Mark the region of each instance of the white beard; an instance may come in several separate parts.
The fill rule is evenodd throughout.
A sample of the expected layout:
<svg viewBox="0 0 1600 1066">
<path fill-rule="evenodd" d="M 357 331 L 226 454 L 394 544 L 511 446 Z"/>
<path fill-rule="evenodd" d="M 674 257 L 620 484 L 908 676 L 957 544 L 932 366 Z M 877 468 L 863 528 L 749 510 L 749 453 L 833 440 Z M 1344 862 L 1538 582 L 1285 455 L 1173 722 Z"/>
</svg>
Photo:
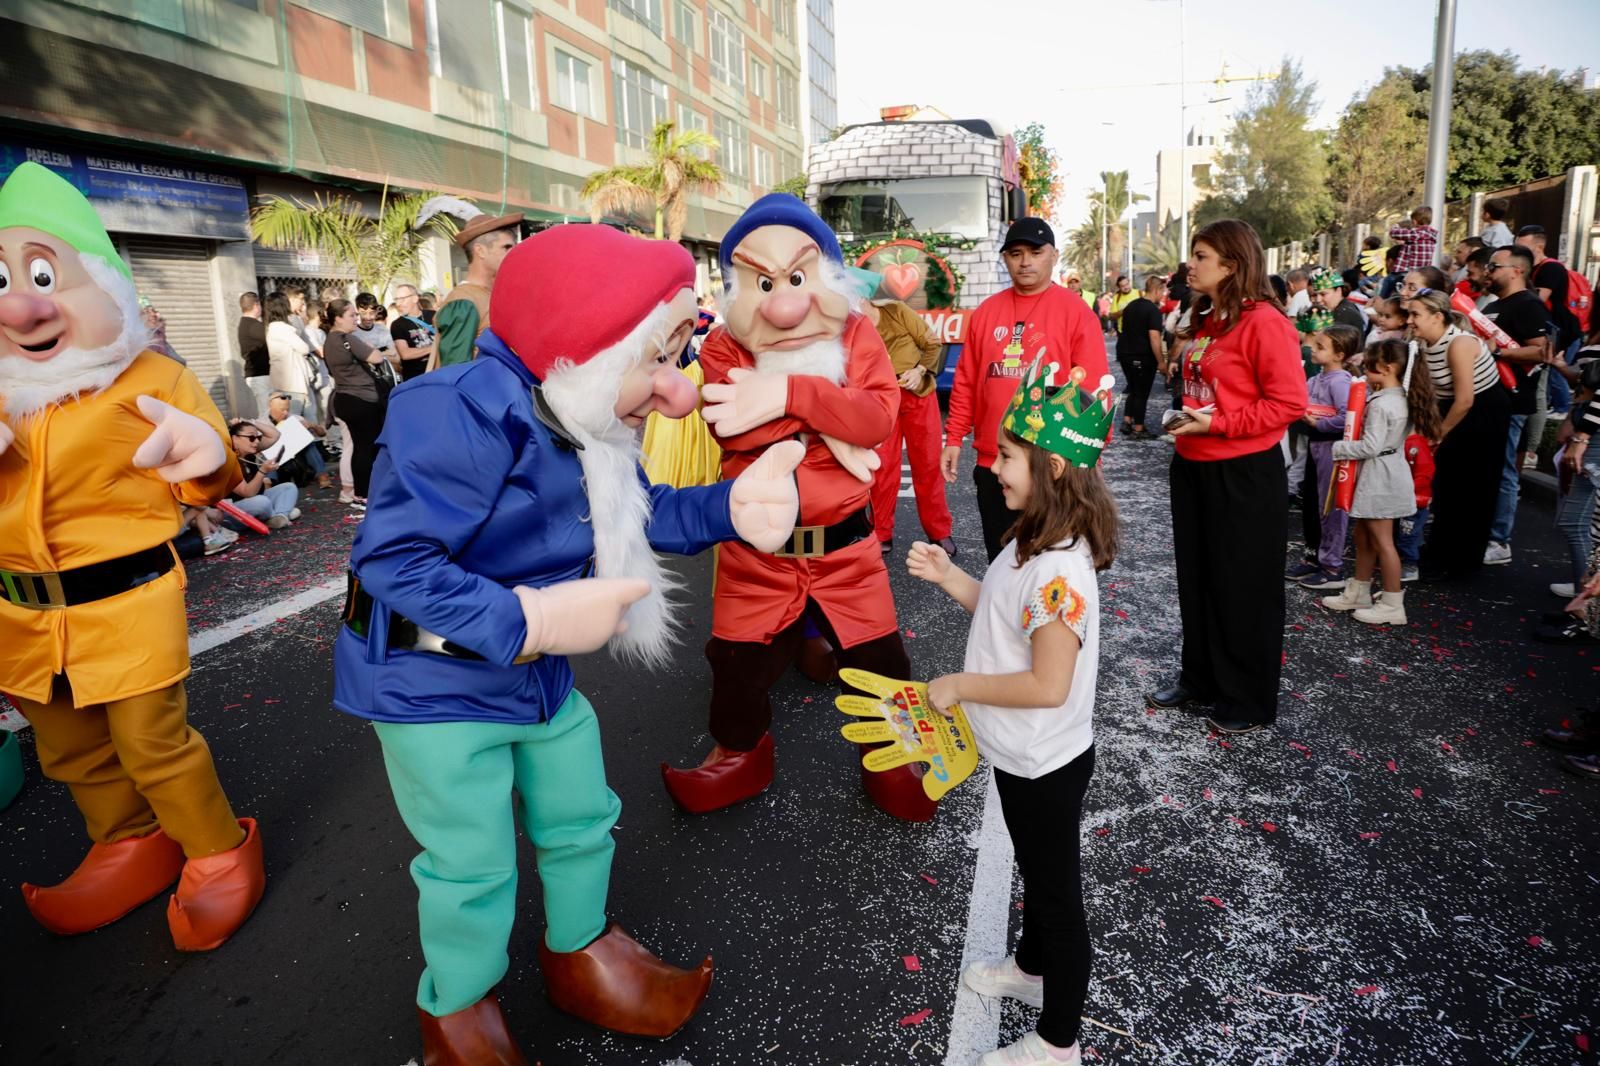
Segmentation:
<svg viewBox="0 0 1600 1066">
<path fill-rule="evenodd" d="M 139 312 L 136 290 L 131 282 L 100 257 L 82 254 L 81 261 L 95 283 L 117 302 L 124 324 L 116 340 L 96 349 L 66 348 L 48 360 L 37 361 L 18 355 L 0 355 L 0 393 L 7 416 L 25 418 L 57 403 L 108 387 L 145 348 L 150 337 Z"/>
<path fill-rule="evenodd" d="M 845 383 L 846 367 L 846 355 L 842 342 L 838 337 L 816 341 L 800 349 L 767 351 L 754 355 L 758 373 L 815 376 L 822 377 L 838 385 Z"/>
<path fill-rule="evenodd" d="M 578 366 L 559 360 L 543 387 L 543 393 L 564 427 L 584 447 L 578 454 L 589 506 L 598 576 L 608 578 L 640 578 L 648 582 L 651 591 L 627 610 L 628 631 L 610 640 L 610 651 L 620 660 L 656 668 L 665 665 L 678 638 L 677 602 L 669 598 L 685 586 L 663 567 L 645 532 L 652 516 L 651 500 L 639 474 L 640 433 L 624 424 L 614 413 L 621 378 L 636 363 L 646 336 L 663 330 L 667 309 L 663 306 L 620 342 Z"/>
</svg>

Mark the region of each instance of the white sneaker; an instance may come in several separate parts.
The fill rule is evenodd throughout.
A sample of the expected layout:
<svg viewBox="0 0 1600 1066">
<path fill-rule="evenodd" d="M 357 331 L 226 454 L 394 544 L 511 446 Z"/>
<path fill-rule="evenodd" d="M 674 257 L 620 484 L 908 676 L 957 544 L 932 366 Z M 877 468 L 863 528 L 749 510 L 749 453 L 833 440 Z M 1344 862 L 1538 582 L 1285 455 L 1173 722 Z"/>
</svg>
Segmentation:
<svg viewBox="0 0 1600 1066">
<path fill-rule="evenodd" d="M 1402 570 L 1401 579 L 1402 583 L 1411 583 L 1416 582 L 1419 578 L 1419 567 L 1403 565 Z"/>
<path fill-rule="evenodd" d="M 1576 588 L 1574 583 L 1553 583 L 1548 587 L 1551 594 L 1557 597 L 1568 601 L 1576 596 Z"/>
<path fill-rule="evenodd" d="M 301 511 L 297 506 L 288 513 L 288 518 L 292 521 L 298 521 L 302 515 Z"/>
<path fill-rule="evenodd" d="M 1074 1066 L 1082 1061 L 1076 1042 L 1069 1050 L 1065 1058 L 1053 1056 L 1046 1042 L 1033 1030 L 1014 1043 L 983 1055 L 978 1061 L 978 1066 L 1065 1066 Z"/>
<path fill-rule="evenodd" d="M 1009 997 L 1037 1008 L 1043 1008 L 1043 980 L 1031 980 L 1018 968 L 1012 955 L 1000 960 L 974 963 L 962 972 L 962 979 L 969 989 L 981 995 L 992 997 Z"/>
<path fill-rule="evenodd" d="M 1503 565 L 1512 562 L 1512 553 L 1509 545 L 1502 544 L 1490 541 L 1483 558 L 1483 565 Z"/>
<path fill-rule="evenodd" d="M 1352 611 L 1371 607 L 1373 603 L 1371 581 L 1361 581 L 1351 578 L 1346 580 L 1343 591 L 1336 596 L 1321 597 L 1320 603 L 1326 609 L 1342 612 Z"/>
<path fill-rule="evenodd" d="M 1405 591 L 1396 592 L 1380 591 L 1374 595 L 1374 602 L 1372 606 L 1355 610 L 1353 616 L 1356 620 L 1371 625 L 1407 625 L 1407 618 L 1404 608 Z"/>
<path fill-rule="evenodd" d="M 285 514 L 274 514 L 269 517 L 266 523 L 270 529 L 279 530 L 287 527 L 290 523 L 290 518 Z"/>
<path fill-rule="evenodd" d="M 219 529 L 203 540 L 204 554 L 208 556 L 213 555 L 231 548 L 239 538 L 232 531 Z"/>
</svg>

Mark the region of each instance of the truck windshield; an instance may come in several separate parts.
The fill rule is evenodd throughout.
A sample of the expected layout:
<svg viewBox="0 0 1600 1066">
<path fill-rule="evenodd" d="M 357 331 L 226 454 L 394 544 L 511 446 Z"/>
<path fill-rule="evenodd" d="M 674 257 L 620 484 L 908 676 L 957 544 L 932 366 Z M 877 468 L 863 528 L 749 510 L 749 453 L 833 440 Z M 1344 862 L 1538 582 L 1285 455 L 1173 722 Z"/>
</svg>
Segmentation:
<svg viewBox="0 0 1600 1066">
<path fill-rule="evenodd" d="M 845 240 L 859 239 L 900 229 L 941 233 L 979 239 L 988 236 L 986 179 L 977 175 L 896 179 L 868 179 L 848 181 L 824 186 L 819 199 L 821 218 Z"/>
</svg>

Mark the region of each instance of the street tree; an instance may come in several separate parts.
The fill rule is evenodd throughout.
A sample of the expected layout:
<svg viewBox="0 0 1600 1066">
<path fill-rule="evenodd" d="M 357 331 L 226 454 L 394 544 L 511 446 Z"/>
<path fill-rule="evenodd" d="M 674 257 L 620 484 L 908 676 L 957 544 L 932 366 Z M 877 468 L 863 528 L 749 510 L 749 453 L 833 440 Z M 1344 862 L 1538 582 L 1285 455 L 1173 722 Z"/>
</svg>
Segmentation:
<svg viewBox="0 0 1600 1066">
<path fill-rule="evenodd" d="M 1328 185 L 1335 204 L 1334 219 L 1342 230 L 1363 223 L 1386 223 L 1403 215 L 1421 201 L 1426 158 L 1428 92 L 1402 71 L 1390 70 L 1366 95 L 1347 106 L 1329 145 Z"/>
<path fill-rule="evenodd" d="M 579 193 L 587 203 L 594 223 L 609 214 L 622 214 L 634 210 L 647 214 L 653 210 L 655 238 L 680 240 L 687 217 L 689 194 L 694 191 L 713 196 L 723 185 L 723 170 L 710 158 L 720 144 L 705 131 L 691 129 L 678 131 L 672 120 L 658 122 L 651 133 L 647 162 L 641 164 L 621 163 L 590 175 Z"/>
<path fill-rule="evenodd" d="M 1047 219 L 1054 218 L 1059 204 L 1062 188 L 1058 154 L 1046 145 L 1044 129 L 1040 123 L 1034 122 L 1021 128 L 1014 137 L 1019 151 L 1023 185 L 1026 190 L 1030 214 Z"/>
<path fill-rule="evenodd" d="M 1134 249 L 1134 265 L 1139 274 L 1170 274 L 1187 258 L 1188 250 L 1183 247 L 1179 225 L 1175 222 L 1170 222 L 1139 242 Z"/>
<path fill-rule="evenodd" d="M 311 201 L 271 196 L 251 211 L 252 238 L 269 249 L 313 250 L 354 271 L 359 289 L 382 295 L 394 280 L 417 277 L 420 249 L 427 230 L 448 238 L 458 232 L 455 220 L 446 214 L 435 214 L 420 233 L 415 227 L 422 205 L 437 193 L 431 192 L 394 196 L 385 186 L 376 217 L 370 216 L 359 202 L 341 195 L 315 195 Z"/>
<path fill-rule="evenodd" d="M 1126 232 L 1117 222 L 1130 205 L 1150 200 L 1147 194 L 1131 192 L 1129 185 L 1129 171 L 1100 172 L 1100 186 L 1089 194 L 1090 219 L 1071 235 L 1074 240 L 1087 235 L 1086 230 L 1092 225 L 1092 263 L 1098 263 L 1097 278 L 1104 278 L 1115 271 L 1113 265 L 1121 262 L 1126 243 Z M 1104 231 L 1105 247 L 1105 262 L 1099 262 L 1102 226 L 1106 227 Z"/>
</svg>

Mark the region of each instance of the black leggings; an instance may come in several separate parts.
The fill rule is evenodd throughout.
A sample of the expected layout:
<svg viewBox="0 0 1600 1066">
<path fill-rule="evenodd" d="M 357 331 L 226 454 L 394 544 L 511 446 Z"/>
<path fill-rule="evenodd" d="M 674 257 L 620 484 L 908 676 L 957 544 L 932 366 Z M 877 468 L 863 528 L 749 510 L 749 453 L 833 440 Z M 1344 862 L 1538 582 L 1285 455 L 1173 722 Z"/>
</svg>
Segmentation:
<svg viewBox="0 0 1600 1066">
<path fill-rule="evenodd" d="M 1023 930 L 1014 957 L 1022 972 L 1044 978 L 1044 1007 L 1036 1028 L 1040 1038 L 1062 1049 L 1076 1042 L 1091 973 L 1093 956 L 1084 909 L 1080 867 L 1080 822 L 1083 799 L 1095 765 L 1093 746 L 1066 765 L 1033 780 L 995 770 L 995 782 L 1024 888 Z"/>
<path fill-rule="evenodd" d="M 351 470 L 354 492 L 357 497 L 365 498 L 368 494 L 373 466 L 376 456 L 377 441 L 383 427 L 385 404 L 368 400 L 345 393 L 337 393 L 335 403 L 337 416 L 349 428 L 351 439 L 346 445 L 351 448 Z"/>
<path fill-rule="evenodd" d="M 1155 357 L 1150 355 L 1119 356 L 1118 361 L 1127 383 L 1123 411 L 1123 420 L 1131 420 L 1134 426 L 1147 427 L 1146 415 L 1150 396 L 1157 369 Z"/>
<path fill-rule="evenodd" d="M 1480 571 L 1498 502 L 1510 416 L 1510 399 L 1506 391 L 1497 385 L 1476 396 L 1466 415 L 1436 448 L 1429 526 L 1419 565 L 1430 574 L 1459 577 Z M 1450 400 L 1440 401 L 1441 415 L 1449 413 Z"/>
</svg>

